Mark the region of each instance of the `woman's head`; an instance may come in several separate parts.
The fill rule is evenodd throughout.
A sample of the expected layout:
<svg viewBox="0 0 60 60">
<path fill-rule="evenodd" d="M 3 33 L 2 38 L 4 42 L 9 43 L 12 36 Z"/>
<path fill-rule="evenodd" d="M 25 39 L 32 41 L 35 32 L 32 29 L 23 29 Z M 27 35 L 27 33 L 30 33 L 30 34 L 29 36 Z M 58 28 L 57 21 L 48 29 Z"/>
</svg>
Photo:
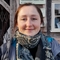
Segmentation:
<svg viewBox="0 0 60 60">
<path fill-rule="evenodd" d="M 24 4 L 19 6 L 19 7 L 16 12 L 14 22 L 14 27 L 18 27 L 19 32 L 25 34 L 25 35 L 34 36 L 35 35 L 40 31 L 41 23 L 43 23 L 43 18 L 41 10 L 35 5 L 30 3 L 26 3 Z"/>
</svg>

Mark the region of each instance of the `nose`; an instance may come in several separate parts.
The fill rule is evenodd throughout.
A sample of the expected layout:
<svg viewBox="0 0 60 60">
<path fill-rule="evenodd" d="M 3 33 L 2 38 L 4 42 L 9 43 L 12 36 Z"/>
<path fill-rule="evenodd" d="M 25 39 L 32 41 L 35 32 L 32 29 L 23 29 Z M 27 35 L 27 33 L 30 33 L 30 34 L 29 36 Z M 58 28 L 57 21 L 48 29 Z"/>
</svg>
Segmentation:
<svg viewBox="0 0 60 60">
<path fill-rule="evenodd" d="M 26 24 L 28 27 L 32 26 L 32 22 L 30 18 L 28 18 Z"/>
</svg>

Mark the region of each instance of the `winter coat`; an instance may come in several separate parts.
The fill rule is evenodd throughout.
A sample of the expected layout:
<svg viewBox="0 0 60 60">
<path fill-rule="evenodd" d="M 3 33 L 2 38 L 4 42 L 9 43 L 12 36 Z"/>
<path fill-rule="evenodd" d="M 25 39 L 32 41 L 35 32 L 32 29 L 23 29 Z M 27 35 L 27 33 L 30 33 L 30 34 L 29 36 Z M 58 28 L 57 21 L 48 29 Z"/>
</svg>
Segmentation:
<svg viewBox="0 0 60 60">
<path fill-rule="evenodd" d="M 45 60 L 60 60 L 60 44 L 54 39 L 49 36 L 47 36 L 43 35 L 43 41 L 42 39 L 43 47 L 44 51 L 45 49 L 46 55 L 46 59 Z M 10 40 L 5 43 L 0 47 L 1 49 L 2 56 L 1 54 L 1 60 L 16 60 L 16 56 L 15 52 L 16 48 L 16 39 L 14 38 L 12 38 L 11 42 Z M 21 48 L 20 47 L 20 49 L 21 49 Z M 49 58 L 50 59 L 48 59 L 48 58 Z"/>
</svg>

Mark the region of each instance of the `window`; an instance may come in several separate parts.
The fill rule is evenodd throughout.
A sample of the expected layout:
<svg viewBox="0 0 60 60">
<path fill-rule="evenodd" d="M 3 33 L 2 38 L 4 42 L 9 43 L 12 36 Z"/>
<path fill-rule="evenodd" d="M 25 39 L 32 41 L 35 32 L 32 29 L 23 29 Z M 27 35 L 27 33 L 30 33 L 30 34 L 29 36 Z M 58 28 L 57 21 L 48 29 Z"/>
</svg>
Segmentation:
<svg viewBox="0 0 60 60">
<path fill-rule="evenodd" d="M 51 27 L 51 32 L 60 32 L 60 3 L 52 3 L 52 14 Z"/>
</svg>

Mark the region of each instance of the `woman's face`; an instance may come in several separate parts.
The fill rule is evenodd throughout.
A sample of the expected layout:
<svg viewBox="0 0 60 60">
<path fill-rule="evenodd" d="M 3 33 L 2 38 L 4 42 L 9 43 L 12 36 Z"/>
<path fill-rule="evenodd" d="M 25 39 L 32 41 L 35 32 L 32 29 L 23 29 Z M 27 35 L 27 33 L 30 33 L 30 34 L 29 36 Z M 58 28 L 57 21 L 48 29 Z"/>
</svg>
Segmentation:
<svg viewBox="0 0 60 60">
<path fill-rule="evenodd" d="M 25 6 L 21 8 L 18 14 L 17 22 L 17 26 L 19 30 L 19 32 L 29 36 L 33 36 L 37 34 L 39 32 L 41 24 L 41 20 L 38 12 L 34 6 Z"/>
</svg>

